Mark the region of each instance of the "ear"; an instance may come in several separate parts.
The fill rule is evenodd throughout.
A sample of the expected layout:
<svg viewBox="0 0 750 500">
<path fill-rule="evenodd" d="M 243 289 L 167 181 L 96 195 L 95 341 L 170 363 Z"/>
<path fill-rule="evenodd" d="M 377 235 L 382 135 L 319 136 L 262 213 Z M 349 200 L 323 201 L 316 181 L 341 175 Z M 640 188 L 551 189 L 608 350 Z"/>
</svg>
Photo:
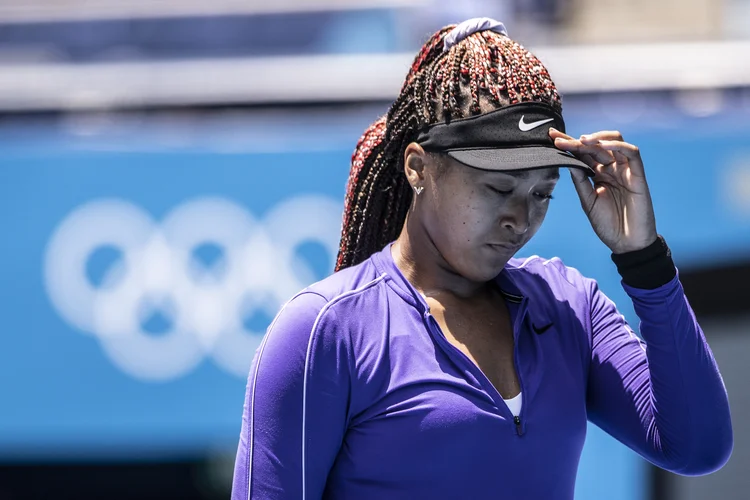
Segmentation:
<svg viewBox="0 0 750 500">
<path fill-rule="evenodd" d="M 404 154 L 404 169 L 408 182 L 413 186 L 419 186 L 424 182 L 425 176 L 425 167 L 428 161 L 427 154 L 421 145 L 420 145 L 415 142 L 411 142 L 406 148 Z"/>
</svg>

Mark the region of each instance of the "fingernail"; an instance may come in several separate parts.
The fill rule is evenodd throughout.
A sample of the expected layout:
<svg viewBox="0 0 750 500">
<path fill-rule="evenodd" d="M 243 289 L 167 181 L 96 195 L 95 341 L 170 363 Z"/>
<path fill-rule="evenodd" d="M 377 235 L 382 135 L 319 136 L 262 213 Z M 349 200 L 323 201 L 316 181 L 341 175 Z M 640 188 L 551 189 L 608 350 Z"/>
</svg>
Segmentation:
<svg viewBox="0 0 750 500">
<path fill-rule="evenodd" d="M 551 128 L 548 130 L 555 132 L 559 132 L 558 130 L 553 127 L 549 127 Z"/>
</svg>

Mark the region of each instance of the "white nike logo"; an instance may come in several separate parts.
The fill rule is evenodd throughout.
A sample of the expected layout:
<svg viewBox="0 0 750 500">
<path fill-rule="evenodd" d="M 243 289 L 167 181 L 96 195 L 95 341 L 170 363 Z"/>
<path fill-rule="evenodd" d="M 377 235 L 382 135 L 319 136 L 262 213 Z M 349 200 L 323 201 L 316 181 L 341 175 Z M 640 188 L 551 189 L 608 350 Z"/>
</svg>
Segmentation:
<svg viewBox="0 0 750 500">
<path fill-rule="evenodd" d="M 529 131 L 543 124 L 554 120 L 554 118 L 547 119 L 534 122 L 530 123 L 525 123 L 524 121 L 525 115 L 520 118 L 519 124 L 519 129 L 524 132 Z"/>
</svg>

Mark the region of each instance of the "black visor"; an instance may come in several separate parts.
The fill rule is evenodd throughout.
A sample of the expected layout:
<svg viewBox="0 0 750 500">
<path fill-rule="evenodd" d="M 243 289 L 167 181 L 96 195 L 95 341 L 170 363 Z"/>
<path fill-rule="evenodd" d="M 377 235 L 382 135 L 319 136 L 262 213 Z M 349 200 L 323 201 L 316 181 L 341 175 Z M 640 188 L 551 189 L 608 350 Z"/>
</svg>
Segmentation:
<svg viewBox="0 0 750 500">
<path fill-rule="evenodd" d="M 524 102 L 505 107 L 483 114 L 436 124 L 423 129 L 418 136 L 417 141 L 426 151 L 445 153 L 462 163 L 472 167 L 487 170 L 523 170 L 547 167 L 572 167 L 581 169 L 592 176 L 596 173 L 587 165 L 569 153 L 557 149 L 548 134 L 550 126 L 565 133 L 565 125 L 561 114 L 547 104 L 536 102 Z"/>
</svg>

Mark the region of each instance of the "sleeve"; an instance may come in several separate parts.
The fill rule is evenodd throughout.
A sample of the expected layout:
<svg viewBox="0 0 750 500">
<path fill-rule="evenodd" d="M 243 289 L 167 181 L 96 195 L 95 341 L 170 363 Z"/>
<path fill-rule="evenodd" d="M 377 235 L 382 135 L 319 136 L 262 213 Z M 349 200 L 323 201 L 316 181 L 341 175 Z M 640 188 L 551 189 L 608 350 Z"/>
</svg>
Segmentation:
<svg viewBox="0 0 750 500">
<path fill-rule="evenodd" d="M 715 360 L 679 282 L 676 274 L 668 283 L 650 290 L 637 289 L 622 283 L 640 320 L 640 331 L 645 342 L 636 336 L 610 299 L 603 294 L 593 280 L 586 280 L 589 286 L 592 354 L 587 393 L 587 405 L 589 420 L 657 466 L 681 475 L 702 475 L 718 470 L 727 462 L 733 447 L 733 437 L 727 393 Z"/>
<path fill-rule="evenodd" d="M 344 337 L 336 332 L 334 312 L 328 308 L 326 299 L 314 293 L 305 292 L 296 296 L 285 305 L 272 323 L 255 355 L 248 377 L 240 437 L 235 464 L 231 500 L 264 499 L 321 499 L 327 478 L 341 445 L 346 427 L 349 395 L 349 347 Z"/>
</svg>

